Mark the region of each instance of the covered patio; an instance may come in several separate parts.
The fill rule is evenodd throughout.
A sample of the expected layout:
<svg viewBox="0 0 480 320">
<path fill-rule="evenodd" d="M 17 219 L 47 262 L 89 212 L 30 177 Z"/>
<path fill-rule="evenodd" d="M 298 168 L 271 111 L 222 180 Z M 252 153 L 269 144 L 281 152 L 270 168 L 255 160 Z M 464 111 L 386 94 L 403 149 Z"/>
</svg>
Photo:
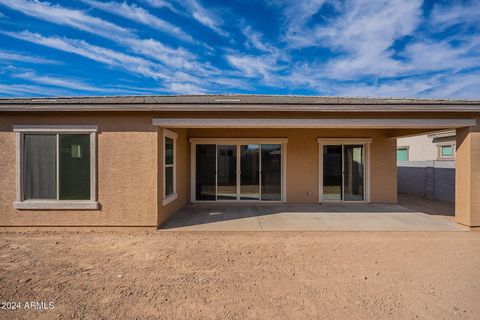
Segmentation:
<svg viewBox="0 0 480 320">
<path fill-rule="evenodd" d="M 185 231 L 464 231 L 469 229 L 456 223 L 451 219 L 446 219 L 420 211 L 395 204 L 258 204 L 215 204 L 188 204 L 175 214 L 162 226 L 160 230 Z"/>
<path fill-rule="evenodd" d="M 356 106 L 346 118 L 335 114 L 313 117 L 304 111 L 273 117 L 263 113 L 257 118 L 244 114 L 225 115 L 207 114 L 202 118 L 176 114 L 169 117 L 156 117 L 152 121 L 162 139 L 159 145 L 159 159 L 167 159 L 163 146 L 169 144 L 168 150 L 178 150 L 177 159 L 169 164 L 160 163 L 159 177 L 163 180 L 158 190 L 163 199 L 159 212 L 158 225 L 161 230 L 189 230 L 308 231 L 464 231 L 461 225 L 476 226 L 469 220 L 472 211 L 468 199 L 458 199 L 470 194 L 457 195 L 457 208 L 451 213 L 458 225 L 452 219 L 443 220 L 427 214 L 421 209 L 407 207 L 397 203 L 396 138 L 450 129 L 457 132 L 457 158 L 467 164 L 458 167 L 457 186 L 467 185 L 475 162 L 471 160 L 470 148 L 475 147 L 468 139 L 462 139 L 463 134 L 469 136 L 478 120 L 462 113 L 440 113 L 433 115 L 412 108 L 413 115 L 404 113 L 407 109 L 385 110 L 380 114 L 355 114 L 359 110 L 366 112 L 362 107 Z M 173 176 L 173 165 L 180 178 Z"/>
</svg>

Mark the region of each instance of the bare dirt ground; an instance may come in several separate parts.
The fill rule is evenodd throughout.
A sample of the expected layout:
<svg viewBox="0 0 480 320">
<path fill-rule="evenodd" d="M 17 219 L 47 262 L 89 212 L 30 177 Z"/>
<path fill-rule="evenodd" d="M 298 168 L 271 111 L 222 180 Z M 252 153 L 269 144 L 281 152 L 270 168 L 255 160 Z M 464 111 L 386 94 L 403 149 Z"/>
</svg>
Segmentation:
<svg viewBox="0 0 480 320">
<path fill-rule="evenodd" d="M 0 233 L 0 301 L 41 301 L 54 303 L 54 310 L 0 310 L 1 319 L 251 319 L 456 319 L 480 319 L 480 232 L 468 232 L 325 232 L 309 233 L 287 232 L 231 232 L 227 233 L 189 232 L 46 232 Z"/>
</svg>

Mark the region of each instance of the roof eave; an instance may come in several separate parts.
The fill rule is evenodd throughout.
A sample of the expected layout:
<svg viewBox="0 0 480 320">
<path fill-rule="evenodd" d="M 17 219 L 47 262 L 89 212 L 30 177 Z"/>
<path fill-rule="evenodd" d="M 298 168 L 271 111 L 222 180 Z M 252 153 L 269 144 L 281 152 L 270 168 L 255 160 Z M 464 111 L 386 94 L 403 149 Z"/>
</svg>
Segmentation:
<svg viewBox="0 0 480 320">
<path fill-rule="evenodd" d="M 202 112 L 221 112 L 225 111 L 240 112 L 248 112 L 252 111 L 261 112 L 353 112 L 480 112 L 480 105 L 468 104 L 397 104 L 399 105 L 391 104 L 325 104 L 185 104 L 187 103 L 174 104 L 170 103 L 166 104 L 44 104 L 8 104 L 0 105 L 0 112 L 39 111 L 74 112 L 85 111 L 91 112 L 106 111 L 135 111 L 144 112 L 152 111 L 159 112 L 163 111 Z"/>
</svg>

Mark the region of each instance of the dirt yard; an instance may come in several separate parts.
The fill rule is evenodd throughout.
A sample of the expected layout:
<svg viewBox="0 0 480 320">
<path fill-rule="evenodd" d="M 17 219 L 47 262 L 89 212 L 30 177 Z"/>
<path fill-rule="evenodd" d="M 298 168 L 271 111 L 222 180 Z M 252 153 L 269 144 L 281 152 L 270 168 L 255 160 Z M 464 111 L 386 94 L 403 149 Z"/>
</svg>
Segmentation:
<svg viewBox="0 0 480 320">
<path fill-rule="evenodd" d="M 308 233 L 286 232 L 244 232 L 226 233 L 150 232 L 146 233 L 98 232 L 38 232 L 18 233 L 2 232 L 0 236 L 0 302 L 18 302 L 23 308 L 19 310 L 0 310 L 0 319 L 286 319 L 316 319 L 320 318 L 341 319 L 480 319 L 480 232 L 385 232 L 330 232 Z M 54 309 L 38 310 L 24 307 L 24 302 L 36 302 L 53 303 Z"/>
</svg>

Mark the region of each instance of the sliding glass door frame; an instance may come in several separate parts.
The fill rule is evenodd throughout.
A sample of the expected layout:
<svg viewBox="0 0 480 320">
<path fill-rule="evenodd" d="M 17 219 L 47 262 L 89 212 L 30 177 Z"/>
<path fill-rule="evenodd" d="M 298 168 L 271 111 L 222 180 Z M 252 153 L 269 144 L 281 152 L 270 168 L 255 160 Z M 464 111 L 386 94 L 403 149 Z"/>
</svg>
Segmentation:
<svg viewBox="0 0 480 320">
<path fill-rule="evenodd" d="M 288 138 L 190 138 L 191 150 L 190 154 L 191 166 L 191 203 L 210 203 L 214 202 L 229 203 L 239 202 L 244 203 L 252 202 L 257 203 L 265 203 L 286 202 L 286 155 Z M 216 154 L 215 169 L 215 200 L 196 200 L 196 162 L 197 158 L 195 146 L 205 144 L 215 145 Z M 262 160 L 261 145 L 267 145 L 269 144 L 279 144 L 281 147 L 281 183 L 280 200 L 262 200 L 262 181 L 263 177 L 262 170 Z M 241 200 L 241 174 L 240 170 L 241 166 L 241 145 L 259 145 L 259 200 Z M 228 200 L 218 199 L 218 146 L 236 145 L 236 184 L 237 198 L 234 200 Z"/>
<path fill-rule="evenodd" d="M 318 154 L 319 174 L 318 178 L 319 182 L 318 187 L 319 192 L 318 203 L 370 203 L 370 145 L 373 139 L 369 138 L 318 138 L 317 140 L 319 147 Z M 363 200 L 344 200 L 345 190 L 344 191 L 345 178 L 344 174 L 345 146 L 350 146 L 352 145 L 359 145 L 363 146 L 362 160 L 364 164 L 363 169 L 363 187 L 364 193 Z M 333 200 L 323 199 L 324 192 L 323 191 L 324 179 L 323 174 L 324 165 L 323 160 L 323 147 L 328 145 L 342 146 L 342 167 L 341 169 L 342 173 L 341 200 Z"/>
</svg>

